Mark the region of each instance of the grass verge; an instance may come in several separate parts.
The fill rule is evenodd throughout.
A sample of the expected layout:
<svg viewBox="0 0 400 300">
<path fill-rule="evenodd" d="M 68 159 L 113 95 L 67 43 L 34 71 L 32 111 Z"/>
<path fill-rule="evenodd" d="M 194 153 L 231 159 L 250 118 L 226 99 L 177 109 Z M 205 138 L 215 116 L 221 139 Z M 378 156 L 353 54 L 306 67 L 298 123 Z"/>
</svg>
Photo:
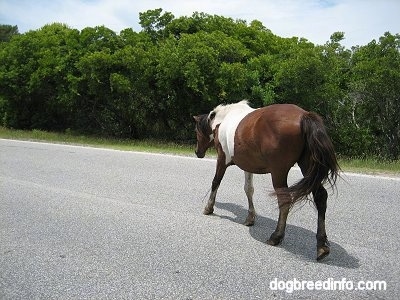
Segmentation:
<svg viewBox="0 0 400 300">
<path fill-rule="evenodd" d="M 194 145 L 182 144 L 165 141 L 146 139 L 148 140 L 136 140 L 120 139 L 91 136 L 78 135 L 73 133 L 66 133 L 50 132 L 39 130 L 33 130 L 29 131 L 23 130 L 17 130 L 0 127 L 0 138 L 9 139 L 33 141 L 66 144 L 87 146 L 127 151 L 136 151 L 173 154 L 184 155 L 188 155 L 194 153 Z"/>
<path fill-rule="evenodd" d="M 391 175 L 400 176 L 400 160 L 392 161 L 382 160 L 375 158 L 361 158 L 363 159 L 355 158 L 339 158 L 339 163 L 343 171 L 347 171 L 359 173 L 363 173 L 381 175 Z"/>
<path fill-rule="evenodd" d="M 155 140 L 122 140 L 107 138 L 95 137 L 79 135 L 71 133 L 59 133 L 36 130 L 27 131 L 23 130 L 16 130 L 0 127 L 0 138 L 21 140 L 38 141 L 67 144 L 88 146 L 102 148 L 106 148 L 127 151 L 137 151 L 159 153 L 164 153 L 190 156 L 194 156 L 194 145 L 184 144 Z M 340 158 L 339 163 L 343 171 L 374 174 L 400 176 L 400 160 L 394 161 L 386 161 L 373 158 L 360 159 L 348 158 Z M 215 157 L 215 151 L 210 151 L 211 155 Z"/>
</svg>

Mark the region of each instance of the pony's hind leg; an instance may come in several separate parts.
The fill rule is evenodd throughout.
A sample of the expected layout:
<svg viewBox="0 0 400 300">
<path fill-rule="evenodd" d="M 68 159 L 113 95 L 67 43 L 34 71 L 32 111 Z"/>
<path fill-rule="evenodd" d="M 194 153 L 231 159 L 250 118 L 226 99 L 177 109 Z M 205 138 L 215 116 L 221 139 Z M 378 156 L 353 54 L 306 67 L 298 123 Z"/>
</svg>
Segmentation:
<svg viewBox="0 0 400 300">
<path fill-rule="evenodd" d="M 326 232 L 325 223 L 325 215 L 327 207 L 327 203 L 328 193 L 321 183 L 316 190 L 312 192 L 313 196 L 314 202 L 316 206 L 318 214 L 318 219 L 316 239 L 317 239 L 317 261 L 322 259 L 329 255 L 330 251 L 329 241 L 328 241 Z M 299 161 L 298 163 L 304 176 L 306 174 L 308 167 L 308 161 L 307 157 Z"/>
<path fill-rule="evenodd" d="M 279 174 L 273 173 L 271 174 L 274 188 L 278 199 L 279 211 L 279 216 L 277 226 L 275 230 L 271 235 L 267 243 L 268 244 L 273 246 L 278 245 L 281 243 L 284 237 L 285 233 L 287 217 L 290 209 L 291 203 L 291 196 L 287 192 L 287 178 L 288 170 L 287 173 L 283 172 Z"/>
<path fill-rule="evenodd" d="M 314 201 L 316 205 L 318 213 L 318 224 L 316 237 L 317 241 L 317 260 L 320 260 L 329 255 L 330 251 L 329 243 L 327 238 L 325 224 L 325 216 L 327 205 L 327 199 L 328 195 L 326 190 L 321 184 L 320 187 L 313 193 Z"/>
<path fill-rule="evenodd" d="M 243 225 L 250 226 L 254 225 L 255 217 L 255 211 L 253 201 L 254 188 L 253 185 L 253 174 L 248 172 L 244 172 L 245 176 L 245 181 L 244 188 L 248 201 L 248 207 L 249 205 L 248 211 L 248 215 Z"/>
<path fill-rule="evenodd" d="M 289 212 L 290 206 L 289 204 L 285 204 L 279 207 L 279 216 L 277 226 L 275 230 L 271 235 L 267 242 L 267 244 L 274 246 L 279 245 L 282 241 L 285 235 L 286 224 L 287 218 Z M 279 199 L 278 202 L 280 202 Z"/>
</svg>

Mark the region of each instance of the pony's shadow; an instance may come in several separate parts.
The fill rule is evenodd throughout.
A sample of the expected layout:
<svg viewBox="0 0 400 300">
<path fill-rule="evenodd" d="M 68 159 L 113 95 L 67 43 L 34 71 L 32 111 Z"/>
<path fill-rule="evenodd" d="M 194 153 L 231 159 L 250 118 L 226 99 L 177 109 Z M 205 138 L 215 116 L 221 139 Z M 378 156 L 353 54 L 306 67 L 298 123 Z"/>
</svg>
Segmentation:
<svg viewBox="0 0 400 300">
<path fill-rule="evenodd" d="M 316 262 L 316 236 L 315 232 L 293 225 L 287 224 L 285 237 L 280 247 L 300 258 L 300 259 L 312 262 Z M 338 244 L 330 240 L 331 251 L 330 255 L 318 263 L 352 269 L 355 269 L 360 267 L 359 259 L 351 255 L 342 247 Z M 256 217 L 255 224 L 249 228 L 249 232 L 252 237 L 259 242 L 266 243 L 270 235 L 275 229 L 277 222 L 278 221 L 258 215 Z M 231 203 L 223 203 L 215 202 L 216 207 L 233 213 L 235 217 L 216 215 L 220 218 L 230 220 L 236 223 L 242 224 L 247 216 L 247 209 L 246 209 L 239 205 Z"/>
</svg>

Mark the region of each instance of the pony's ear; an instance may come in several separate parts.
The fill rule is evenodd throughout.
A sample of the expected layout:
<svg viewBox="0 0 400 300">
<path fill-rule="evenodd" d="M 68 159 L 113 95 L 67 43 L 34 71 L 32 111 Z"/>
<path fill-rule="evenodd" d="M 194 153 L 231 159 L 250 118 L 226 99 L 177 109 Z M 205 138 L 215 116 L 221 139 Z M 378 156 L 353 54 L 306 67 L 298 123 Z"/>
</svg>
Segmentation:
<svg viewBox="0 0 400 300">
<path fill-rule="evenodd" d="M 200 119 L 199 116 L 193 116 L 194 120 L 197 122 L 199 122 Z"/>
<path fill-rule="evenodd" d="M 210 121 L 214 119 L 216 114 L 215 111 L 212 111 L 209 115 L 209 119 Z"/>
</svg>

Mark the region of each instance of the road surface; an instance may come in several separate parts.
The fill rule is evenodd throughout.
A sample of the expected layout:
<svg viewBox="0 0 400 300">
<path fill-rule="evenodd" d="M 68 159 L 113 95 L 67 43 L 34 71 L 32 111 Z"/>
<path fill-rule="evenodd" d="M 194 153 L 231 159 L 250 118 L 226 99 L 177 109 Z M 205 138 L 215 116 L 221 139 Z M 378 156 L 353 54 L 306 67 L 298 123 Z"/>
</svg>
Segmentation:
<svg viewBox="0 0 400 300">
<path fill-rule="evenodd" d="M 289 215 L 285 241 L 278 247 L 268 246 L 265 242 L 275 228 L 278 212 L 276 200 L 268 196 L 272 189 L 270 175 L 256 175 L 254 200 L 257 214 L 256 224 L 252 227 L 242 226 L 246 216 L 247 202 L 243 189 L 243 172 L 234 166 L 228 169 L 219 191 L 214 215 L 205 217 L 202 213 L 214 173 L 215 163 L 213 159 L 201 159 L 177 156 L 108 150 L 85 147 L 7 140 L 0 140 L 0 299 L 102 299 L 106 298 L 143 299 L 352 299 L 360 298 L 397 299 L 400 294 L 399 232 L 400 192 L 400 179 L 396 178 L 351 174 L 344 174 L 338 183 L 337 193 L 328 198 L 327 230 L 331 245 L 331 255 L 322 262 L 316 262 L 316 243 L 315 236 L 317 217 L 315 208 L 308 203 L 296 206 Z M 300 173 L 296 168 L 290 172 L 290 182 L 300 179 Z"/>
</svg>

